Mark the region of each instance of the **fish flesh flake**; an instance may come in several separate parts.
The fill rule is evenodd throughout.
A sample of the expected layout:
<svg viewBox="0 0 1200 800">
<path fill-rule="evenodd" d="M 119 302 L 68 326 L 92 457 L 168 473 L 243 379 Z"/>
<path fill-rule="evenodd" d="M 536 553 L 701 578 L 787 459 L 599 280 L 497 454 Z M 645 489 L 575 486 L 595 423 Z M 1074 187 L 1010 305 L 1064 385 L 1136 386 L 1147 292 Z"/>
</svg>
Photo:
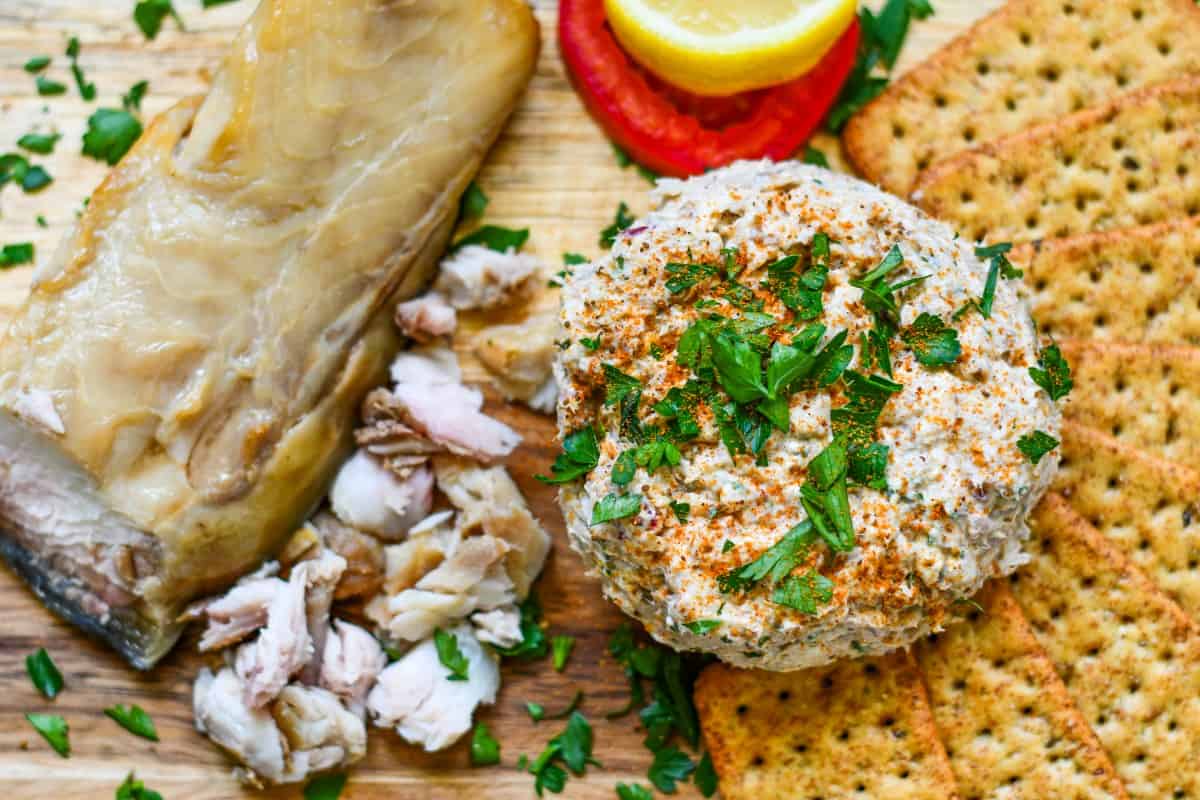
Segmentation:
<svg viewBox="0 0 1200 800">
<path fill-rule="evenodd" d="M 188 99 L 159 116 L 98 189 L 59 254 L 36 270 L 33 287 L 0 346 L 0 553 L 52 609 L 112 645 L 137 667 L 149 668 L 171 648 L 181 630 L 180 611 L 195 598 L 220 591 L 277 551 L 317 505 L 351 446 L 356 412 L 367 390 L 381 382 L 401 340 L 390 319 L 396 302 L 413 296 L 429 279 L 453 226 L 459 199 L 531 77 L 538 47 L 537 23 L 522 0 L 264 0 L 234 42 L 206 98 Z"/>
</svg>

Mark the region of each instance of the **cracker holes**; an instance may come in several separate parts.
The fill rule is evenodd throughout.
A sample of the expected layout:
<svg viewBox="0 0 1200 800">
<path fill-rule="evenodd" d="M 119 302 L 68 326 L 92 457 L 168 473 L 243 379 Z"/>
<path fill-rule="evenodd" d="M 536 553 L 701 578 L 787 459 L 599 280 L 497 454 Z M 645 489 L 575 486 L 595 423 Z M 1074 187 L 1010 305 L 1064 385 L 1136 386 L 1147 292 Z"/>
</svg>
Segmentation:
<svg viewBox="0 0 1200 800">
<path fill-rule="evenodd" d="M 948 104 L 948 99 L 943 95 L 935 95 L 934 101 L 936 108 L 945 108 Z"/>
<path fill-rule="evenodd" d="M 1176 176 L 1182 179 L 1188 177 L 1189 171 L 1187 165 L 1183 164 L 1179 164 L 1176 168 Z"/>
<path fill-rule="evenodd" d="M 1121 88 L 1123 88 L 1127 86 L 1129 82 L 1128 76 L 1124 73 L 1119 73 L 1116 77 L 1116 85 Z"/>
<path fill-rule="evenodd" d="M 1181 390 L 1181 385 L 1177 383 L 1172 382 L 1169 386 L 1168 391 L 1169 396 L 1173 397 L 1178 395 Z"/>
<path fill-rule="evenodd" d="M 1131 172 L 1136 172 L 1140 170 L 1141 165 L 1137 160 L 1131 156 L 1127 156 L 1123 158 L 1121 163 L 1123 168 Z"/>
<path fill-rule="evenodd" d="M 794 746 L 793 749 L 797 754 L 803 754 L 807 753 L 808 749 L 807 745 L 803 743 L 799 743 Z"/>
<path fill-rule="evenodd" d="M 1157 46 L 1158 52 L 1163 56 L 1169 56 L 1172 50 L 1172 49 L 1169 43 L 1164 41 L 1160 41 Z"/>
<path fill-rule="evenodd" d="M 1114 151 L 1119 151 L 1123 150 L 1125 146 L 1125 142 L 1123 138 L 1119 137 L 1114 137 L 1111 141 L 1111 146 Z"/>
<path fill-rule="evenodd" d="M 764 757 L 760 755 L 755 755 L 751 761 L 752 766 L 758 767 L 762 767 L 765 763 Z"/>
<path fill-rule="evenodd" d="M 1026 225 L 1027 229 L 1032 230 L 1036 229 L 1039 223 L 1039 219 L 1037 215 L 1030 215 L 1026 220 Z"/>
<path fill-rule="evenodd" d="M 1163 129 L 1164 133 L 1170 133 L 1174 132 L 1176 126 L 1172 119 L 1168 118 L 1164 120 Z"/>
<path fill-rule="evenodd" d="M 1103 43 L 1101 38 L 1095 37 L 1089 42 L 1089 46 L 1092 51 L 1099 51 Z"/>
<path fill-rule="evenodd" d="M 962 135 L 963 140 L 968 143 L 973 143 L 976 137 L 976 132 L 973 128 L 969 127 L 963 130 Z"/>
<path fill-rule="evenodd" d="M 961 203 L 966 204 L 972 204 L 975 199 L 973 193 L 968 190 L 964 190 L 964 191 L 960 193 L 960 199 Z"/>
<path fill-rule="evenodd" d="M 1069 16 L 1074 14 L 1076 9 L 1075 9 L 1074 5 L 1068 3 L 1062 6 L 1062 10 L 1063 14 Z"/>
<path fill-rule="evenodd" d="M 1112 435 L 1115 437 L 1120 437 L 1124 430 L 1124 426 L 1120 423 L 1115 423 L 1111 429 Z"/>
<path fill-rule="evenodd" d="M 990 67 L 986 61 L 979 61 L 976 66 L 976 71 L 978 75 L 983 76 L 988 75 L 990 71 Z"/>
<path fill-rule="evenodd" d="M 780 702 L 786 702 L 791 699 L 791 695 L 790 691 L 786 690 L 781 690 L 777 696 Z"/>
<path fill-rule="evenodd" d="M 1059 67 L 1052 65 L 1041 68 L 1039 73 L 1043 79 L 1050 83 L 1055 83 L 1059 80 L 1061 73 Z"/>
<path fill-rule="evenodd" d="M 892 129 L 893 137 L 898 140 L 900 140 L 904 138 L 906 134 L 905 128 L 901 125 L 897 123 L 894 123 Z"/>
<path fill-rule="evenodd" d="M 739 716 L 743 716 L 748 712 L 749 708 L 746 704 L 742 704 L 736 707 L 736 712 Z"/>
<path fill-rule="evenodd" d="M 838 735 L 838 739 L 841 741 L 846 741 L 850 738 L 850 734 L 849 730 L 842 730 Z"/>
<path fill-rule="evenodd" d="M 1131 10 L 1131 16 L 1134 21 L 1141 21 L 1144 16 L 1144 12 L 1142 8 L 1138 7 Z"/>
<path fill-rule="evenodd" d="M 1016 99 L 1010 96 L 1005 98 L 1005 106 L 1008 111 L 1016 111 L 1017 107 Z"/>
</svg>

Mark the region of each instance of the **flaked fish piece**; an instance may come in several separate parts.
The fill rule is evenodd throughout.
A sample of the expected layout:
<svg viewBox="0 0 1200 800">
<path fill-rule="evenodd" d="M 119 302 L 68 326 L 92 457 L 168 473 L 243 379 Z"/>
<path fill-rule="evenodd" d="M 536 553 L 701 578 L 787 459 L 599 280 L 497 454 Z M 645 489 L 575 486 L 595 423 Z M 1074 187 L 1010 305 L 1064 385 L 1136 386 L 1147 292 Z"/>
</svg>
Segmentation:
<svg viewBox="0 0 1200 800">
<path fill-rule="evenodd" d="M 433 288 L 436 293 L 441 294 L 452 307 L 461 310 L 485 310 L 509 303 L 532 289 L 533 280 L 542 270 L 541 262 L 535 256 L 518 253 L 511 249 L 502 253 L 480 245 L 469 245 L 458 250 L 442 262 Z"/>
<path fill-rule="evenodd" d="M 245 702 L 243 686 L 234 671 L 226 666 L 214 674 L 206 667 L 201 669 L 193 687 L 193 709 L 196 728 L 235 758 L 249 770 L 251 780 L 257 777 L 270 782 L 282 782 L 286 770 L 284 758 L 284 740 L 269 710 L 250 707 Z"/>
<path fill-rule="evenodd" d="M 351 710 L 362 709 L 367 693 L 387 663 L 386 655 L 376 638 L 360 627 L 341 620 L 334 620 L 330 632 L 325 641 L 320 673 L 319 685 L 329 690 L 341 698 Z"/>
<path fill-rule="evenodd" d="M 398 540 L 418 521 L 428 514 L 432 505 L 434 483 L 431 470 L 425 466 L 414 468 L 404 480 L 399 479 L 365 451 L 359 450 L 343 465 L 336 478 L 330 493 L 330 502 L 334 514 L 345 524 L 369 532 L 386 540 Z"/>
<path fill-rule="evenodd" d="M 456 330 L 457 316 L 455 308 L 438 292 L 428 292 L 418 297 L 398 304 L 395 313 L 395 321 L 397 326 L 405 336 L 419 343 L 424 343 L 442 337 L 452 336 Z"/>
<path fill-rule="evenodd" d="M 331 550 L 324 547 L 317 556 L 298 565 L 293 572 L 292 579 L 303 579 L 305 584 L 305 613 L 307 629 L 311 644 L 311 657 L 300 673 L 300 680 L 306 684 L 317 684 L 321 671 L 321 660 L 325 650 L 325 644 L 330 628 L 330 616 L 336 588 L 346 568 L 346 560 Z"/>
<path fill-rule="evenodd" d="M 389 373 L 394 384 L 411 383 L 425 385 L 434 385 L 446 383 L 460 384 L 462 380 L 461 369 L 454 351 L 447 346 L 439 345 L 411 349 L 399 353 L 391 363 Z"/>
<path fill-rule="evenodd" d="M 382 587 L 384 574 L 384 548 L 376 538 L 340 522 L 332 513 L 323 510 L 313 518 L 312 525 L 319 533 L 325 546 L 345 559 L 346 567 L 335 589 L 334 601 L 357 597 L 363 598 L 372 596 Z"/>
<path fill-rule="evenodd" d="M 208 621 L 198 645 L 199 652 L 205 652 L 226 647 L 237 643 L 267 624 L 269 608 L 278 596 L 287 589 L 287 582 L 275 577 L 242 580 L 224 595 L 204 603 L 193 613 L 196 619 L 202 617 Z"/>
<path fill-rule="evenodd" d="M 343 705 L 337 695 L 324 688 L 291 684 L 282 690 L 272 709 L 274 719 L 287 744 L 287 768 L 281 782 L 297 782 L 316 772 L 347 766 L 361 759 L 366 754 L 367 736 L 363 719 Z"/>
<path fill-rule="evenodd" d="M 483 397 L 478 390 L 458 384 L 425 385 L 413 383 L 398 383 L 391 391 L 400 419 L 423 436 L 451 453 L 487 462 L 494 461 L 509 455 L 521 441 L 520 435 L 507 425 L 482 413 Z"/>
<path fill-rule="evenodd" d="M 433 463 L 438 487 L 461 512 L 458 525 L 465 535 L 481 532 L 507 542 L 510 547 L 505 557 L 507 572 L 513 583 L 519 600 L 526 597 L 533 582 L 541 572 L 550 548 L 550 536 L 530 511 L 518 487 L 503 467 L 481 467 L 464 459 L 437 456 Z"/>
<path fill-rule="evenodd" d="M 251 708 L 261 708 L 274 699 L 291 678 L 307 664 L 313 651 L 306 615 L 306 581 L 302 564 L 293 574 L 282 591 L 275 596 L 268 608 L 267 623 L 255 640 L 242 645 L 236 653 L 234 667 L 238 678 L 244 686 L 245 704 Z"/>
<path fill-rule="evenodd" d="M 348 449 L 356 410 L 368 389 L 378 384 L 401 341 L 390 319 L 395 302 L 414 295 L 431 275 L 453 225 L 459 199 L 532 74 L 538 43 L 537 27 L 527 4 L 516 0 L 412 0 L 263 0 L 233 44 L 205 100 L 187 99 L 158 118 L 97 190 L 58 256 L 39 265 L 32 291 L 0 345 L 0 542 L 5 557 L 50 607 L 112 644 L 137 666 L 149 667 L 169 649 L 179 634 L 178 614 L 193 598 L 221 590 L 277 550 L 317 503 Z M 31 419 L 27 396 L 44 399 Z"/>
<path fill-rule="evenodd" d="M 426 639 L 384 670 L 367 697 L 367 708 L 375 724 L 382 727 L 393 727 L 402 738 L 431 752 L 447 747 L 470 729 L 474 710 L 481 703 L 494 703 L 499 686 L 500 676 L 496 658 L 482 647 L 469 624 L 462 624 L 451 630 L 469 664 L 466 681 L 448 681 L 449 670 L 440 663 L 433 639 Z"/>
<path fill-rule="evenodd" d="M 557 385 L 553 376 L 552 367 L 560 332 L 557 310 L 552 310 L 532 315 L 521 323 L 490 326 L 480 332 L 475 351 L 481 362 L 497 380 L 498 385 L 507 399 L 519 401 L 541 413 L 553 413 L 557 399 Z"/>
<path fill-rule="evenodd" d="M 488 611 L 478 612 L 470 616 L 471 621 L 475 627 L 476 636 L 480 641 L 500 647 L 508 648 L 519 644 L 524 638 L 520 626 L 520 611 L 514 603 Z"/>
</svg>

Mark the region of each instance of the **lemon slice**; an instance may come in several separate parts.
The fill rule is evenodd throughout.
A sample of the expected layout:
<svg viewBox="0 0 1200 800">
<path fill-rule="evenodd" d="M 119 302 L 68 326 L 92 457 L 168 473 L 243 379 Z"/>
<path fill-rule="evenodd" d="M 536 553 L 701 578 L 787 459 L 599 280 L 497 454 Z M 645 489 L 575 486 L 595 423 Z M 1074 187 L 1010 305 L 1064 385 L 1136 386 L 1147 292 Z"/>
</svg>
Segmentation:
<svg viewBox="0 0 1200 800">
<path fill-rule="evenodd" d="M 605 0 L 605 8 L 611 28 L 627 51 L 644 66 L 668 82 L 701 95 L 724 95 L 775 85 L 798 77 L 814 66 L 850 24 L 856 11 L 856 0 Z"/>
</svg>

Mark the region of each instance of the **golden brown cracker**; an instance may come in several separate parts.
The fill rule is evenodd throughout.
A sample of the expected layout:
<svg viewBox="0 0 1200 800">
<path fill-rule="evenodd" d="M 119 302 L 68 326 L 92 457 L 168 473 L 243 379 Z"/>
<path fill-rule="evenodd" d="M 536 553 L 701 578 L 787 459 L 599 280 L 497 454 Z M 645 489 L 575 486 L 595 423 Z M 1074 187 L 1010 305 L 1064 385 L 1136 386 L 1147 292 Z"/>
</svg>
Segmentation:
<svg viewBox="0 0 1200 800">
<path fill-rule="evenodd" d="M 1128 797 L 1104 750 L 1075 705 L 1004 582 L 991 583 L 975 598 L 982 608 L 968 613 L 967 620 L 918 645 L 917 660 L 923 673 L 937 727 L 947 752 L 962 797 L 1004 797 L 1010 800 L 1085 800 Z"/>
<path fill-rule="evenodd" d="M 697 682 L 695 697 L 706 745 L 715 766 L 724 800 L 753 800 L 874 797 L 919 800 L 956 797 L 954 781 L 931 716 L 923 685 L 911 655 L 901 652 L 882 657 L 848 661 L 825 667 L 787 673 L 741 670 L 721 664 L 708 667 Z"/>
<path fill-rule="evenodd" d="M 1123 556 L 1117 547 L 1072 509 L 1067 500 L 1052 491 L 1032 515 L 1031 563 L 1011 577 L 1014 594 L 1084 717 L 1093 728 L 1133 799 L 1200 798 L 1200 633 L 1191 619 Z"/>
<path fill-rule="evenodd" d="M 1042 330 L 1052 336 L 1127 341 L 1155 341 L 1200 344 L 1200 217 L 1185 217 L 1154 225 L 1046 241 L 1018 246 L 1009 255 L 1015 265 L 1024 269 L 1027 283 L 1033 290 L 1035 315 Z"/>
<path fill-rule="evenodd" d="M 1100 102 L 1110 96 L 1190 72 L 1200 72 L 1200 12 L 1192 0 L 1161 0 L 1133 3 L 1104 0 L 1014 0 L 974 25 L 939 52 L 892 83 L 885 92 L 849 121 L 843 137 L 850 158 L 863 175 L 895 194 L 909 193 L 919 172 L 932 164 L 980 144 L 1062 116 Z"/>
<path fill-rule="evenodd" d="M 1200 75 L 1191 75 L 1126 94 L 1105 103 L 964 152 L 943 161 L 920 174 L 911 198 L 928 212 L 953 224 L 962 234 L 976 240 L 1022 242 L 1137 226 L 1200 213 Z"/>
</svg>

